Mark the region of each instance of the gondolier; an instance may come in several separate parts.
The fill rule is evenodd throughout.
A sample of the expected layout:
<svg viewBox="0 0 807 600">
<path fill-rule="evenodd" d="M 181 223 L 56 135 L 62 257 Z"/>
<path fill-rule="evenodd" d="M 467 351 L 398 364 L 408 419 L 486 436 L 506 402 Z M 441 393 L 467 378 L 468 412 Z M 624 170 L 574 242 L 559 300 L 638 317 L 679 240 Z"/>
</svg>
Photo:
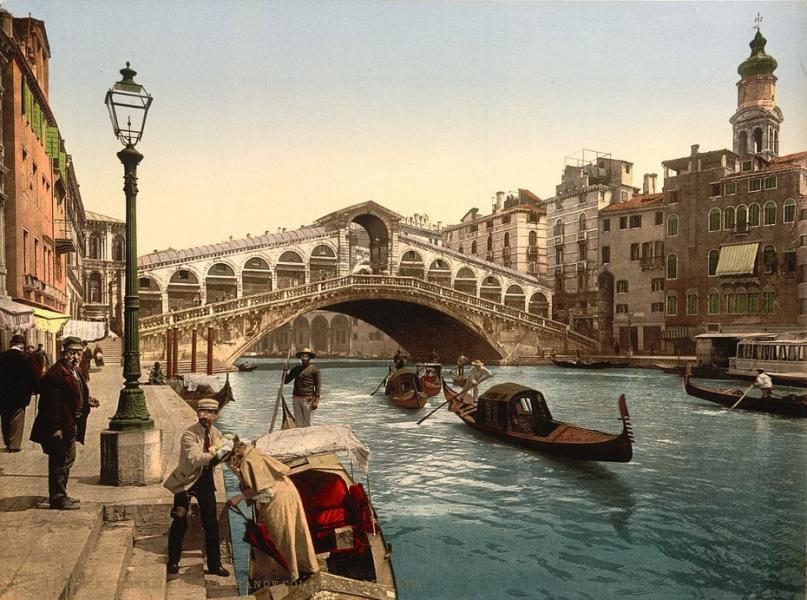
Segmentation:
<svg viewBox="0 0 807 600">
<path fill-rule="evenodd" d="M 772 381 L 769 375 L 765 373 L 764 369 L 761 368 L 757 369 L 758 375 L 753 386 L 760 387 L 762 391 L 762 399 L 770 399 L 772 391 Z"/>
<path fill-rule="evenodd" d="M 317 355 L 308 347 L 295 354 L 301 360 L 301 364 L 294 367 L 284 379 L 284 384 L 294 381 L 293 392 L 293 409 L 296 427 L 308 427 L 311 423 L 311 412 L 317 409 L 319 404 L 321 388 L 321 378 L 319 368 L 309 362 Z"/>
</svg>

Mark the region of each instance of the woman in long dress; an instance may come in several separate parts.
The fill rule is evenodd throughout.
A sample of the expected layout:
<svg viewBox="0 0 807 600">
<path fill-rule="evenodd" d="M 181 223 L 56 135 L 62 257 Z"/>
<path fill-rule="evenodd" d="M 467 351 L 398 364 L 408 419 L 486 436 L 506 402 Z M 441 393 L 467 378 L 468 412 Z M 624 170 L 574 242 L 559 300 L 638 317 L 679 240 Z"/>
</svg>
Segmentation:
<svg viewBox="0 0 807 600">
<path fill-rule="evenodd" d="M 242 441 L 236 441 L 233 452 L 228 460 L 227 464 L 239 478 L 241 493 L 229 499 L 228 504 L 236 505 L 246 499 L 249 505 L 254 506 L 257 520 L 266 524 L 270 535 L 280 552 L 289 564 L 290 572 L 286 571 L 276 560 L 259 551 L 253 551 L 253 559 L 250 563 L 249 579 L 269 582 L 292 581 L 298 579 L 301 574 L 319 572 L 319 567 L 300 496 L 294 484 L 288 476 L 290 469 L 281 462 Z"/>
</svg>

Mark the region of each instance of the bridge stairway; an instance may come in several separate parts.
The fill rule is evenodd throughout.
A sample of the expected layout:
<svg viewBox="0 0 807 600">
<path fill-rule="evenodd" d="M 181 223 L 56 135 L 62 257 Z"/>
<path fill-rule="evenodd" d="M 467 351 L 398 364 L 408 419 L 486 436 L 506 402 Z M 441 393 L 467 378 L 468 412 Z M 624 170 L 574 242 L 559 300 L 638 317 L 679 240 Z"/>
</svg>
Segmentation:
<svg viewBox="0 0 807 600">
<path fill-rule="evenodd" d="M 103 352 L 105 365 L 122 365 L 122 338 L 116 337 L 114 339 L 108 336 L 97 342 L 97 344 Z M 89 343 L 90 350 L 94 350 L 95 344 Z"/>
<path fill-rule="evenodd" d="M 213 373 L 224 373 L 235 370 L 229 367 L 218 359 L 214 358 L 213 363 Z M 191 359 L 178 359 L 177 373 L 191 373 Z M 205 355 L 198 355 L 196 363 L 196 373 L 206 373 L 207 359 Z"/>
</svg>

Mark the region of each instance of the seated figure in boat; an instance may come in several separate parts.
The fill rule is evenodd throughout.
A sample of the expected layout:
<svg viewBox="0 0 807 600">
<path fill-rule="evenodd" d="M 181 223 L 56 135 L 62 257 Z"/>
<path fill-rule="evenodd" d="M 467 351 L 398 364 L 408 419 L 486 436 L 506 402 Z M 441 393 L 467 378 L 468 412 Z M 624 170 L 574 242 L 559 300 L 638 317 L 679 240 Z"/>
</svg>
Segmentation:
<svg viewBox="0 0 807 600">
<path fill-rule="evenodd" d="M 244 500 L 255 508 L 257 521 L 266 524 L 267 530 L 289 567 L 288 571 L 273 558 L 259 551 L 254 551 L 254 558 L 250 563 L 249 579 L 271 582 L 293 581 L 299 579 L 301 575 L 319 572 L 318 563 L 300 494 L 288 475 L 292 469 L 242 440 L 235 439 L 233 451 L 226 464 L 238 476 L 241 493 L 229 499 L 228 504 L 235 506 Z"/>
</svg>

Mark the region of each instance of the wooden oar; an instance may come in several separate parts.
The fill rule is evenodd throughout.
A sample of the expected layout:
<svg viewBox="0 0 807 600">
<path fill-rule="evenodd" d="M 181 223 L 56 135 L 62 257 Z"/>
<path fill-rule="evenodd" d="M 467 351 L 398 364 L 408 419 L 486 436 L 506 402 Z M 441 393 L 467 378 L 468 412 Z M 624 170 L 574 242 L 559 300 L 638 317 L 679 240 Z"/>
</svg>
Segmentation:
<svg viewBox="0 0 807 600">
<path fill-rule="evenodd" d="M 389 371 L 388 373 L 377 387 L 370 395 L 370 397 L 372 397 L 384 386 L 387 381 L 387 380 L 392 369 L 388 367 Z"/>
<path fill-rule="evenodd" d="M 447 399 L 447 400 L 434 409 L 416 423 L 416 425 L 419 425 L 448 403 L 451 399 Z M 477 383 L 471 386 L 466 390 L 456 393 L 455 398 L 461 396 L 467 392 L 472 390 L 477 387 L 480 383 Z M 444 388 L 448 385 L 443 382 Z"/>
<path fill-rule="evenodd" d="M 734 408 L 740 404 L 740 403 L 747 395 L 753 388 L 755 384 L 752 384 L 741 396 L 729 409 L 730 410 L 734 409 Z"/>
<path fill-rule="evenodd" d="M 289 348 L 286 360 L 283 367 L 279 387 L 276 398 L 276 402 L 274 408 L 272 418 L 270 423 L 269 432 L 270 434 L 272 432 L 275 425 L 277 415 L 280 404 L 283 399 L 282 397 L 283 387 L 285 383 L 285 379 L 288 369 L 291 352 L 291 348 Z"/>
</svg>

